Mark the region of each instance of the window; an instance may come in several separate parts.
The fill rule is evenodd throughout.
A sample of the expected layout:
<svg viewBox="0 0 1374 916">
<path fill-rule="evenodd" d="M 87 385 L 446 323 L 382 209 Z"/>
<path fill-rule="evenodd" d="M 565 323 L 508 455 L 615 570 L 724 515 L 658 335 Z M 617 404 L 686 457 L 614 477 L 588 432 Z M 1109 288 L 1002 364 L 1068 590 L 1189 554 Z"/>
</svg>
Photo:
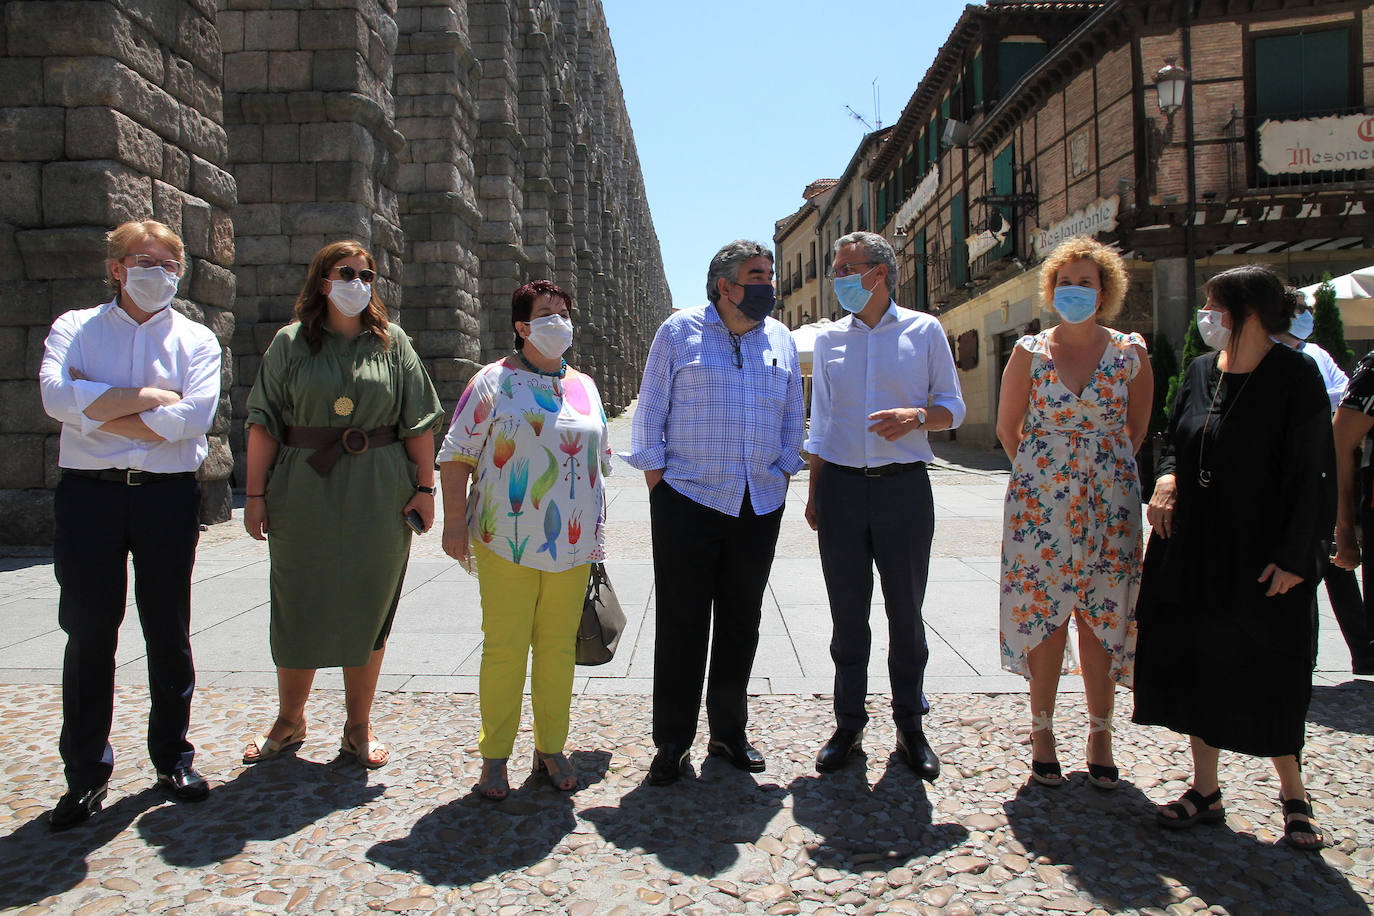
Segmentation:
<svg viewBox="0 0 1374 916">
<path fill-rule="evenodd" d="M 1350 60 L 1350 34 L 1346 28 L 1255 38 L 1253 46 L 1255 113 L 1260 118 L 1298 118 L 1330 113 L 1353 105 Z"/>
<path fill-rule="evenodd" d="M 993 186 L 992 190 L 994 194 L 1015 194 L 1014 144 L 1009 142 L 1005 149 L 995 156 L 993 162 Z M 1013 251 L 1013 237 L 1015 229 L 1014 212 L 1010 207 L 1000 206 L 996 207 L 988 206 L 987 210 L 989 217 L 995 209 L 1000 212 L 1002 217 L 1009 225 L 1005 240 L 987 254 L 989 262 L 1011 255 Z"/>
<path fill-rule="evenodd" d="M 982 55 L 981 49 L 974 57 L 970 67 L 971 73 L 970 83 L 972 87 L 972 111 L 979 111 L 983 109 L 985 100 L 984 89 L 984 79 Z"/>
<path fill-rule="evenodd" d="M 1046 45 L 1040 41 L 1016 39 L 1001 41 L 998 46 L 998 80 L 1001 98 L 1007 96 L 1016 85 L 1046 54 Z"/>
</svg>

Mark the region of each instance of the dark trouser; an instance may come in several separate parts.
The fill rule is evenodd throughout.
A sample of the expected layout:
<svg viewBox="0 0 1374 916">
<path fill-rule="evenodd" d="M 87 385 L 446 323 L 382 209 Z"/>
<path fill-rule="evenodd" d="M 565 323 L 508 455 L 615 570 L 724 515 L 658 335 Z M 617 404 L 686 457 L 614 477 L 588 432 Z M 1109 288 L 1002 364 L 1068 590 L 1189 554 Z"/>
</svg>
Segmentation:
<svg viewBox="0 0 1374 916">
<path fill-rule="evenodd" d="M 127 601 L 127 559 L 132 554 L 135 573 L 135 597 L 146 646 L 151 704 L 147 742 L 150 759 L 160 773 L 191 764 L 194 750 L 186 738 L 194 678 L 189 632 L 191 575 L 199 533 L 200 486 L 193 478 L 178 478 L 135 486 L 64 475 L 56 491 L 54 562 L 60 593 L 59 622 L 68 637 L 63 670 L 63 724 L 59 743 L 68 787 L 78 792 L 106 782 L 113 768 L 113 752 L 109 742 L 112 718 L 116 644 Z"/>
<path fill-rule="evenodd" d="M 882 587 L 889 628 L 888 668 L 891 682 L 894 721 L 900 730 L 917 730 L 928 707 L 923 694 L 923 677 L 929 655 L 922 615 L 934 525 L 934 510 L 928 474 L 924 466 L 901 474 L 870 478 L 827 464 L 821 467 L 815 490 L 820 555 L 830 603 L 833 628 L 830 654 L 835 665 L 834 705 L 838 727 L 857 730 L 866 724 L 867 669 L 871 642 L 869 617 L 873 588 L 872 568 L 876 563 Z"/>
<path fill-rule="evenodd" d="M 1355 665 L 1374 663 L 1374 627 L 1365 598 L 1361 597 L 1354 573 L 1329 564 L 1325 579 L 1332 608 Z M 1361 469 L 1360 523 L 1362 532 L 1362 575 L 1364 596 L 1369 596 L 1374 585 L 1374 571 L 1370 568 L 1374 560 L 1374 511 L 1371 507 L 1371 472 L 1367 469 Z"/>
<path fill-rule="evenodd" d="M 695 738 L 707 658 L 708 635 L 711 639 L 709 682 L 705 698 L 711 737 L 729 741 L 744 736 L 747 719 L 747 686 L 758 641 L 761 605 L 775 550 L 783 508 L 761 516 L 754 514 L 747 491 L 738 518 L 701 505 L 660 481 L 650 493 L 656 600 L 656 628 L 653 712 L 653 740 L 656 746 L 674 744 L 688 748 Z"/>
</svg>

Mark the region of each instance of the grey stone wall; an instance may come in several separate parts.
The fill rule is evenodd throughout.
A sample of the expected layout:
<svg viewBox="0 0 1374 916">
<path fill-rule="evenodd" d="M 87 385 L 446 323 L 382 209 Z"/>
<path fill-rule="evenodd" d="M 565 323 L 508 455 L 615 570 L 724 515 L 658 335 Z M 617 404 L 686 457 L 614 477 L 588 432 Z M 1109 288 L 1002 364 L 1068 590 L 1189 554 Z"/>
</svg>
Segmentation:
<svg viewBox="0 0 1374 916">
<path fill-rule="evenodd" d="M 596 378 L 609 412 L 618 412 L 635 396 L 648 345 L 672 306 L 600 0 L 114 0 L 78 3 L 5 1 L 0 70 L 10 90 L 0 116 L 0 474 L 1 543 L 42 543 L 51 538 L 51 494 L 56 478 L 56 425 L 42 414 L 36 379 L 43 338 L 56 313 L 104 301 L 102 233 L 125 219 L 154 215 L 185 237 L 191 269 L 176 307 L 211 326 L 225 345 L 224 398 L 205 469 L 208 522 L 228 517 L 229 480 L 242 480 L 244 406 L 262 354 L 277 329 L 288 322 L 310 258 L 327 241 L 356 237 L 379 261 L 379 293 L 414 341 L 449 410 L 477 367 L 510 351 L 510 293 L 528 279 L 551 278 L 574 295 L 577 336 L 569 360 Z"/>
<path fill-rule="evenodd" d="M 229 342 L 234 332 L 234 241 L 229 215 L 235 203 L 235 181 L 224 168 L 228 155 L 220 93 L 222 61 L 214 0 L 85 2 L 5 1 L 0 36 L 0 83 L 6 87 L 0 111 L 0 519 L 0 543 L 47 543 L 52 537 L 51 489 L 57 482 L 57 424 L 43 413 L 36 379 L 45 336 L 53 318 L 69 309 L 96 306 L 112 296 L 104 278 L 104 232 L 129 219 L 157 218 L 175 229 L 185 240 L 188 270 L 174 307 L 211 328 L 226 347 L 224 385 L 228 392 Z M 210 455 L 201 472 L 205 494 L 203 519 L 216 522 L 229 517 L 229 414 L 226 395 L 210 435 Z"/>
</svg>

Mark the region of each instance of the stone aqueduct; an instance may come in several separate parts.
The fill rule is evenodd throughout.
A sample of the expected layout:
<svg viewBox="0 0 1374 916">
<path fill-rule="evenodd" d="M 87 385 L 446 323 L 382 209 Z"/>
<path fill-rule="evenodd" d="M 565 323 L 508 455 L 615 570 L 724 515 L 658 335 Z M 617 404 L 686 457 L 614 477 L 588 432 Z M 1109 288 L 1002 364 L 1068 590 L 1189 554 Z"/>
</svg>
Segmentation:
<svg viewBox="0 0 1374 916">
<path fill-rule="evenodd" d="M 577 363 L 597 378 L 609 411 L 633 398 L 652 333 L 670 309 L 670 298 L 600 0 L 7 0 L 0 25 L 0 84 L 8 87 L 0 112 L 0 519 L 0 544 L 39 544 L 52 538 L 51 489 L 57 482 L 57 425 L 43 414 L 36 379 L 48 324 L 60 312 L 109 300 L 102 264 L 104 231 L 127 219 L 154 217 L 177 229 L 187 244 L 188 271 L 176 306 L 214 330 L 224 348 L 223 396 L 203 471 L 206 522 L 228 518 L 231 480 L 242 463 L 244 404 L 263 350 L 290 313 L 310 257 L 327 240 L 353 236 L 369 246 L 379 261 L 379 292 L 409 333 L 450 410 L 471 372 L 510 347 L 509 294 L 523 280 L 548 276 L 572 291 L 578 310 Z"/>
</svg>

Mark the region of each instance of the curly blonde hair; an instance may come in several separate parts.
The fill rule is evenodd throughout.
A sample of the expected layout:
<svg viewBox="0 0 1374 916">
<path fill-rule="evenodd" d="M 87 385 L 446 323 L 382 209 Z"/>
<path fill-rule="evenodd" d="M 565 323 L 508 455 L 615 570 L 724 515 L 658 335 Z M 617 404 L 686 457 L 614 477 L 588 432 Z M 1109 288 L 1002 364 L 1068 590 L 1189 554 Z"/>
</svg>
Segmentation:
<svg viewBox="0 0 1374 916">
<path fill-rule="evenodd" d="M 1123 259 L 1117 251 L 1088 237 L 1073 237 L 1059 244 L 1043 262 L 1040 273 L 1041 296 L 1044 308 L 1052 309 L 1059 271 L 1072 261 L 1082 259 L 1090 260 L 1098 267 L 1100 287 L 1099 305 L 1096 318 L 1110 320 L 1121 312 L 1129 282 Z"/>
</svg>

